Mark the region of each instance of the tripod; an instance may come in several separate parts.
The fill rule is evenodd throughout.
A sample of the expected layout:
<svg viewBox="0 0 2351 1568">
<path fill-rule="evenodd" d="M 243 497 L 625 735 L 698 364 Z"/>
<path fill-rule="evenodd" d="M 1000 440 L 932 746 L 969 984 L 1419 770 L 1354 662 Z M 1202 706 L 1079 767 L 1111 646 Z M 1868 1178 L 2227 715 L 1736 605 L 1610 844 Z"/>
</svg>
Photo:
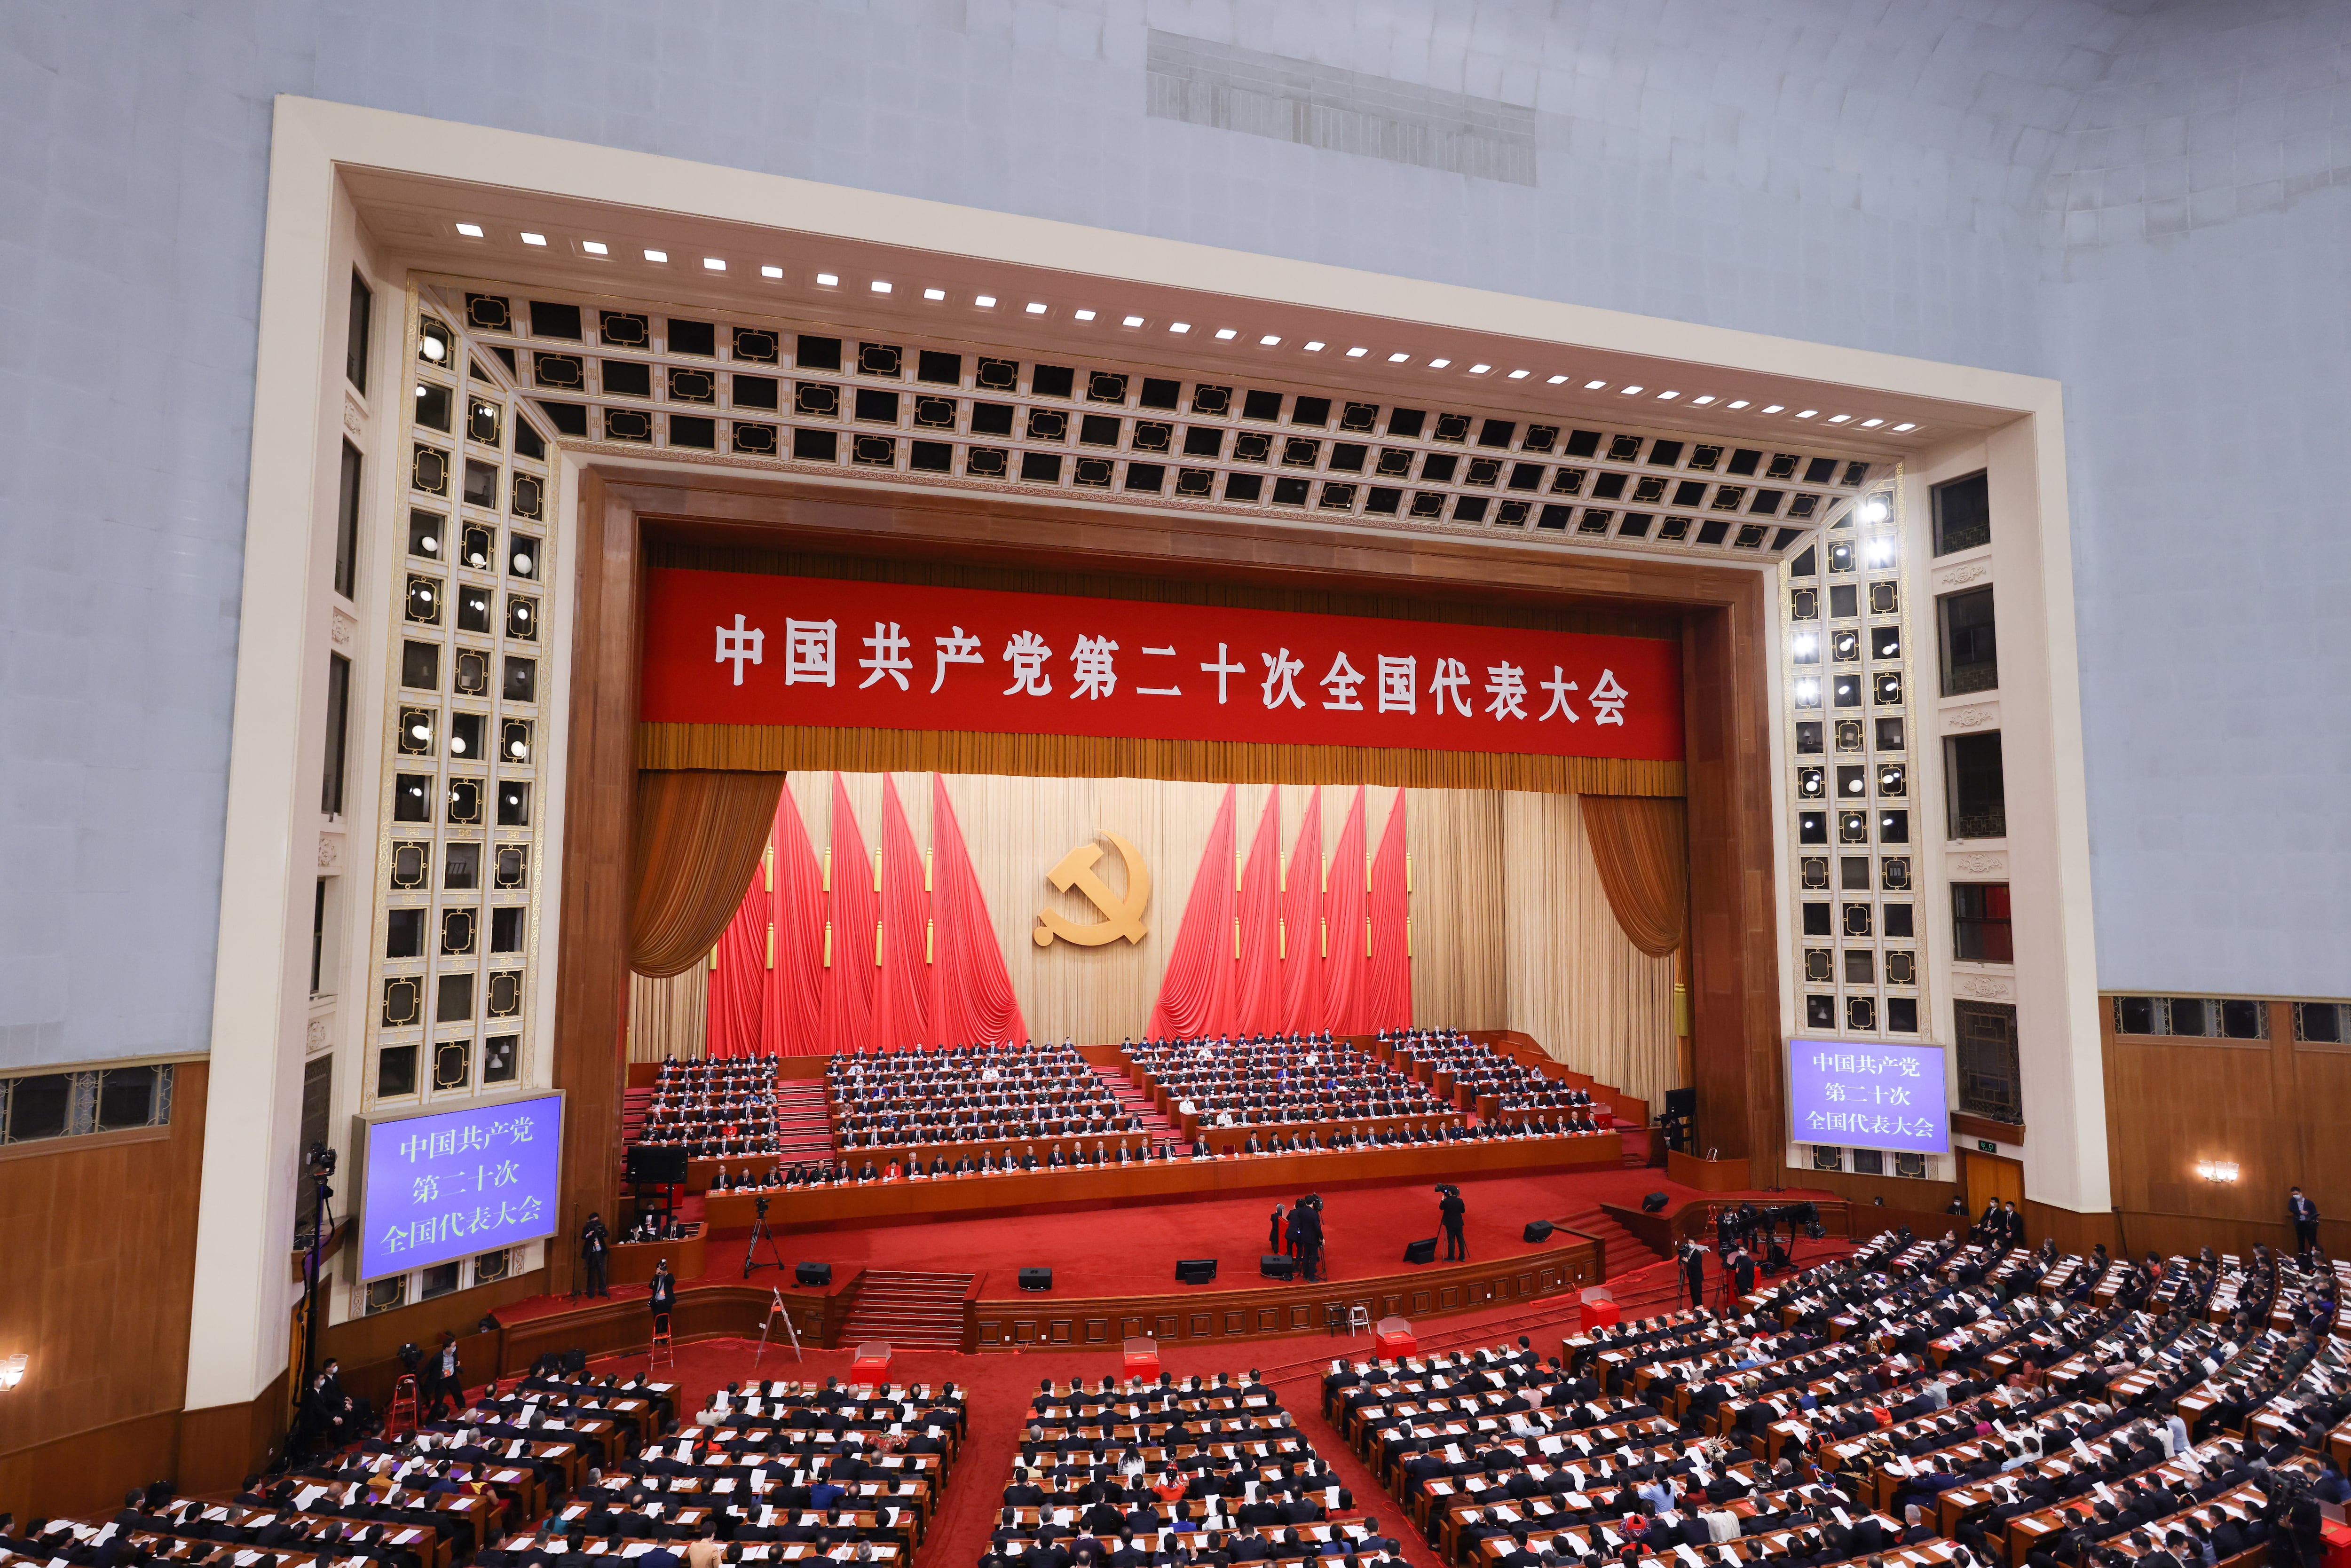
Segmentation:
<svg viewBox="0 0 2351 1568">
<path fill-rule="evenodd" d="M 767 1221 L 770 1197 L 763 1195 L 755 1199 L 755 1219 L 747 1249 L 743 1272 L 744 1278 L 748 1279 L 755 1268 L 763 1265 L 757 1256 L 762 1239 L 767 1242 L 769 1256 L 765 1261 L 782 1270 L 785 1267 Z"/>
</svg>

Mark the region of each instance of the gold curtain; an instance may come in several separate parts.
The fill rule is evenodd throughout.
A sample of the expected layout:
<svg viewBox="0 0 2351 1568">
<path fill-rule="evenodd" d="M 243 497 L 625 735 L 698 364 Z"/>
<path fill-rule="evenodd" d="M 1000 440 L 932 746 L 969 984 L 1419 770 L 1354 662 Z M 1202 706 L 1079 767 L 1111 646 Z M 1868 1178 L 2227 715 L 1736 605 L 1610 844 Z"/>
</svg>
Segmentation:
<svg viewBox="0 0 2351 1568">
<path fill-rule="evenodd" d="M 784 779 L 782 773 L 640 770 L 632 863 L 630 968 L 656 978 L 679 974 L 706 956 L 735 914 L 768 838 Z"/>
<path fill-rule="evenodd" d="M 1680 800 L 1616 796 L 1585 796 L 1583 800 L 1583 825 L 1607 900 L 1625 935 L 1640 950 L 1656 957 L 1672 954 L 1686 939 L 1687 894 L 1687 842 L 1686 804 Z"/>
<path fill-rule="evenodd" d="M 703 1058 L 705 1053 L 709 968 L 705 959 L 672 977 L 654 978 L 637 974 L 631 975 L 628 1061 L 634 1062 L 657 1062 L 674 1057 L 681 1061 Z"/>
</svg>

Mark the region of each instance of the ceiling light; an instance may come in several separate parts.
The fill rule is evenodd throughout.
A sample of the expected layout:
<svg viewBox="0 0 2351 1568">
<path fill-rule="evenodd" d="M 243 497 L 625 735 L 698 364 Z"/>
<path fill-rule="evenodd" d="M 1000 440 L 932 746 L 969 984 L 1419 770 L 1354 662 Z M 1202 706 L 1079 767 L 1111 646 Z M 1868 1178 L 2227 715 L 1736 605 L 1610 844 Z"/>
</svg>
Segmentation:
<svg viewBox="0 0 2351 1568">
<path fill-rule="evenodd" d="M 1899 433 L 1911 431 L 1917 427 L 1913 423 L 1902 423 L 1896 424 L 1892 427 L 1893 431 Z"/>
<path fill-rule="evenodd" d="M 1528 370 L 1521 369 L 1509 372 L 1509 379 L 1526 379 L 1531 373 Z"/>
<path fill-rule="evenodd" d="M 536 246 L 544 246 L 547 242 L 544 235 L 525 231 L 519 236 L 525 245 Z"/>
<path fill-rule="evenodd" d="M 1077 320 L 1090 322 L 1096 319 L 1096 312 L 1091 309 L 1081 309 L 1074 312 L 1074 316 Z"/>
<path fill-rule="evenodd" d="M 1324 342 L 1318 340 L 1311 340 L 1303 345 L 1304 351 L 1314 352 L 1322 351 L 1326 346 Z"/>
<path fill-rule="evenodd" d="M 1766 406 L 1760 411 L 1765 414 L 1773 414 L 1783 412 L 1785 406 L 1774 403 Z"/>
<path fill-rule="evenodd" d="M 1862 428 L 1876 428 L 1886 423 L 1882 418 L 1873 418 L 1862 422 Z"/>
<path fill-rule="evenodd" d="M 771 279 L 780 279 L 783 276 L 783 269 L 779 267 L 763 265 L 760 269 L 761 277 Z"/>
<path fill-rule="evenodd" d="M 1130 315 L 1123 319 L 1123 326 L 1129 328 L 1136 328 L 1144 324 L 1144 318 L 1137 315 Z"/>
<path fill-rule="evenodd" d="M 946 291 L 940 288 L 929 287 L 923 290 L 923 296 L 925 300 L 935 302 L 944 301 L 946 298 Z"/>
<path fill-rule="evenodd" d="M 1346 352 L 1346 357 L 1353 358 L 1365 356 L 1368 351 L 1364 347 L 1358 346 L 1350 348 Z"/>
<path fill-rule="evenodd" d="M 1041 315 L 1047 312 L 1048 307 L 1045 303 L 1033 301 L 1027 304 L 1025 308 L 1026 313 L 1032 315 Z"/>
<path fill-rule="evenodd" d="M 877 294 L 888 294 L 893 292 L 893 285 L 887 281 L 880 280 L 872 280 L 870 284 L 871 291 Z"/>
<path fill-rule="evenodd" d="M 1716 400 L 1712 394 L 1704 394 L 1692 399 L 1693 406 L 1706 406 L 1713 403 Z"/>
<path fill-rule="evenodd" d="M 1490 364 L 1479 363 L 1470 367 L 1469 373 L 1476 374 L 1482 374 L 1489 372 L 1492 368 Z"/>
<path fill-rule="evenodd" d="M 1742 399 L 1730 401 L 1726 406 L 1731 410 L 1742 410 L 1750 406 L 1748 401 Z"/>
<path fill-rule="evenodd" d="M 603 242 L 589 241 L 581 242 L 583 251 L 590 255 L 601 256 L 608 255 L 608 247 Z"/>
<path fill-rule="evenodd" d="M 1546 384 L 1556 385 L 1565 382 L 1569 378 L 1563 374 L 1556 374 L 1548 378 Z"/>
<path fill-rule="evenodd" d="M 1281 340 L 1278 335 L 1262 335 L 1259 340 L 1260 346 L 1270 347 L 1278 346 Z"/>
<path fill-rule="evenodd" d="M 668 259 L 665 251 L 652 249 L 645 249 L 643 253 L 643 258 L 650 263 L 665 263 Z"/>
<path fill-rule="evenodd" d="M 1178 321 L 1170 324 L 1169 329 L 1172 334 L 1186 334 L 1191 329 L 1189 323 Z"/>
<path fill-rule="evenodd" d="M 1851 415 L 1840 413 L 1830 417 L 1828 422 L 1832 423 L 1842 423 L 1850 420 Z"/>
<path fill-rule="evenodd" d="M 1605 388 L 1607 384 L 1604 380 L 1592 380 L 1584 383 L 1584 390 L 1600 390 Z"/>
<path fill-rule="evenodd" d="M 1677 391 L 1667 390 L 1656 394 L 1659 401 L 1672 401 L 1680 395 Z"/>
<path fill-rule="evenodd" d="M 1857 510 L 1860 520 L 1866 525 L 1874 525 L 1883 522 L 1888 515 L 1890 509 L 1883 497 L 1874 497 L 1863 502 Z"/>
<path fill-rule="evenodd" d="M 1632 384 L 1619 389 L 1619 395 L 1635 395 L 1640 393 L 1644 389 L 1640 384 Z"/>
<path fill-rule="evenodd" d="M 820 271 L 816 276 L 815 279 L 819 286 L 830 287 L 838 286 L 839 278 L 837 275 Z"/>
<path fill-rule="evenodd" d="M 1228 340 L 1234 339 L 1237 335 L 1237 330 L 1229 328 L 1217 329 L 1215 336 L 1217 340 Z"/>
<path fill-rule="evenodd" d="M 1888 537 L 1881 537 L 1868 541 L 1866 554 L 1869 566 L 1886 566 L 1892 563 L 1895 554 L 1894 541 Z"/>
<path fill-rule="evenodd" d="M 1388 363 L 1400 363 L 1408 361 L 1409 355 L 1403 352 L 1395 352 L 1388 355 Z"/>
<path fill-rule="evenodd" d="M 1796 416 L 1801 419 L 1809 419 L 1816 416 L 1819 411 L 1813 409 L 1807 409 L 1798 413 Z"/>
<path fill-rule="evenodd" d="M 1437 358 L 1429 361 L 1429 367 L 1433 369 L 1441 369 L 1447 368 L 1451 362 L 1449 359 Z"/>
<path fill-rule="evenodd" d="M 457 223 L 455 226 L 457 233 L 466 237 L 476 238 L 483 237 L 484 231 L 480 225 L 467 223 Z"/>
<path fill-rule="evenodd" d="M 998 302 L 997 298 L 991 295 L 982 294 L 975 297 L 975 304 L 977 308 L 993 308 Z"/>
</svg>

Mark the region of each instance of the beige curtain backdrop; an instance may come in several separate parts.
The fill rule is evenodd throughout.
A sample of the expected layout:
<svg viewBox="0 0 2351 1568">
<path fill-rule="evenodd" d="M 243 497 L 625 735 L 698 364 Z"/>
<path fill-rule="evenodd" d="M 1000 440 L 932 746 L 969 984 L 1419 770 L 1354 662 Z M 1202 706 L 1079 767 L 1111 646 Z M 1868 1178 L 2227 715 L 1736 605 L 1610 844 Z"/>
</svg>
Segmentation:
<svg viewBox="0 0 2351 1568">
<path fill-rule="evenodd" d="M 1673 1082 L 1672 957 L 1647 958 L 1625 937 L 1610 910 L 1573 795 L 1414 788 L 1405 792 L 1412 884 L 1414 1018 L 1429 1026 L 1525 1030 L 1556 1058 L 1654 1104 Z M 1225 785 L 1160 780 L 950 775 L 946 778 L 1029 1030 L 1037 1039 L 1109 1043 L 1144 1033 Z M 1044 877 L 1072 847 L 1094 841 L 1104 852 L 1095 870 L 1114 892 L 1124 889 L 1124 870 L 1102 831 L 1115 831 L 1136 846 L 1153 880 L 1143 943 L 1038 948 L 1031 936 L 1039 909 L 1050 907 L 1084 925 L 1100 915 L 1080 894 L 1056 893 Z M 631 1060 L 700 1054 L 707 962 L 671 980 L 632 982 Z M 1281 852 L 1293 850 L 1308 786 L 1237 785 L 1234 851 L 1245 858 L 1269 794 L 1281 792 Z M 836 855 L 832 873 L 873 877 L 872 853 L 881 841 L 883 774 L 843 774 L 866 852 L 859 865 Z M 831 840 L 830 773 L 793 772 L 788 782 L 820 862 Z M 1288 872 L 1318 876 L 1343 826 L 1353 789 L 1324 787 L 1318 863 Z M 929 775 L 898 774 L 897 787 L 917 844 L 931 844 Z M 1366 792 L 1366 846 L 1375 850 L 1397 792 L 1376 787 Z M 872 947 L 836 936 L 835 962 Z"/>
</svg>

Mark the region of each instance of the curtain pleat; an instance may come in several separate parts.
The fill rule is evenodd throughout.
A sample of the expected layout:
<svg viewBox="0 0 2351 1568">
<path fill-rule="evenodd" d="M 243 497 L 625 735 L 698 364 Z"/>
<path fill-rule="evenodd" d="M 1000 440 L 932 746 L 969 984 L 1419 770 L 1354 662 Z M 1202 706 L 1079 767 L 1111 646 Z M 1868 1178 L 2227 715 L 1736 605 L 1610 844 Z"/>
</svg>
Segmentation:
<svg viewBox="0 0 2351 1568">
<path fill-rule="evenodd" d="M 764 998 L 768 984 L 767 960 L 770 895 L 764 876 L 756 869 L 737 912 L 715 947 L 715 966 L 708 979 L 705 1054 L 712 1058 L 756 1055 L 760 1048 Z"/>
<path fill-rule="evenodd" d="M 1611 908 L 1628 938 L 1644 952 L 1656 957 L 1669 955 L 1681 945 L 1686 932 L 1687 892 L 1687 813 L 1684 800 L 1662 798 L 1582 796 L 1583 827 Z"/>
<path fill-rule="evenodd" d="M 1368 962 L 1365 844 L 1366 789 L 1358 785 L 1331 854 L 1323 901 L 1322 984 L 1322 1027 L 1340 1035 L 1361 1033 Z"/>
<path fill-rule="evenodd" d="M 824 970 L 820 1022 L 821 1053 L 853 1052 L 870 1048 L 875 970 L 877 895 L 873 886 L 874 864 L 869 857 L 841 774 L 834 773 L 830 822 L 831 872 L 829 962 Z"/>
<path fill-rule="evenodd" d="M 645 770 L 639 772 L 632 861 L 630 965 L 635 972 L 654 977 L 678 974 L 706 956 L 737 911 L 767 841 L 784 777 L 779 773 Z"/>
<path fill-rule="evenodd" d="M 883 776 L 882 925 L 873 1036 L 877 1049 L 898 1049 L 928 1042 L 928 936 L 929 904 L 923 859 L 892 776 Z"/>
<path fill-rule="evenodd" d="M 770 918 L 774 933 L 774 961 L 766 988 L 762 1040 L 765 1051 L 778 1055 L 811 1054 L 820 1050 L 819 1024 L 822 980 L 821 950 L 824 913 L 820 868 L 798 805 L 789 789 L 779 791 L 770 843 L 772 875 Z"/>
<path fill-rule="evenodd" d="M 1361 1027 L 1364 1030 L 1409 1029 L 1412 1022 L 1412 978 L 1406 925 L 1409 915 L 1405 862 L 1407 840 L 1405 791 L 1397 790 L 1374 862 L 1370 893 L 1371 951 Z"/>
<path fill-rule="evenodd" d="M 1285 1033 L 1322 1029 L 1322 856 L 1320 785 L 1311 789 L 1287 868 L 1281 900 L 1283 936 L 1283 1010 Z"/>
<path fill-rule="evenodd" d="M 657 1062 L 673 1058 L 683 1061 L 703 1057 L 705 1045 L 708 967 L 706 963 L 692 966 L 678 975 L 659 978 L 630 975 L 630 1014 L 627 1060 L 632 1062 Z"/>
<path fill-rule="evenodd" d="M 1280 789 L 1270 789 L 1249 850 L 1235 907 L 1236 966 L 1232 1014 L 1232 1029 L 1244 1035 L 1276 1031 L 1281 1027 L 1281 972 L 1279 954 L 1280 888 Z"/>
<path fill-rule="evenodd" d="M 1232 977 L 1231 935 L 1234 914 L 1233 865 L 1236 787 L 1228 784 L 1196 870 L 1191 890 L 1146 1031 L 1151 1038 L 1185 1037 L 1224 1032 L 1229 1018 L 1228 996 Z"/>
<path fill-rule="evenodd" d="M 929 1019 L 935 1035 L 943 1043 L 1018 1041 L 1029 1035 L 981 886 L 942 777 L 934 773 L 931 828 L 935 875 L 931 906 L 936 927 Z"/>
</svg>

